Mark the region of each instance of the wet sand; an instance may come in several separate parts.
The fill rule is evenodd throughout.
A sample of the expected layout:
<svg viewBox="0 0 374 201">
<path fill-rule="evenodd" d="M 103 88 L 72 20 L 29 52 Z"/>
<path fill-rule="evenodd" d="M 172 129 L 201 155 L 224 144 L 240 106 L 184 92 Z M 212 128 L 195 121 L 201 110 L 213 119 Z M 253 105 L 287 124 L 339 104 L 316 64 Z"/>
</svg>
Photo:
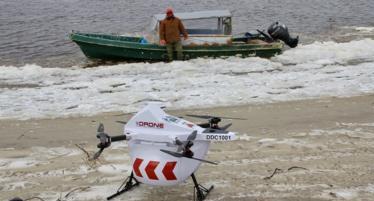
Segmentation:
<svg viewBox="0 0 374 201">
<path fill-rule="evenodd" d="M 242 117 L 249 119 L 244 121 L 235 120 L 231 130 L 238 132 L 239 140 L 227 143 L 212 143 L 207 159 L 219 162 L 218 166 L 203 164 L 196 174 L 198 180 L 203 186 L 216 185 L 206 200 L 237 200 L 276 201 L 283 200 L 287 201 L 348 200 L 373 200 L 374 193 L 374 94 L 349 98 L 328 98 L 257 105 L 250 105 L 204 109 L 171 111 L 167 112 L 178 117 L 185 114 L 211 114 L 222 116 Z M 121 134 L 123 125 L 114 122 L 118 120 L 126 120 L 131 116 L 118 113 L 111 113 L 90 117 L 20 121 L 16 120 L 1 120 L 0 161 L 0 200 L 5 200 L 17 196 L 24 198 L 37 196 L 46 200 L 57 200 L 60 196 L 62 200 L 102 200 L 114 192 L 131 170 L 126 143 L 118 144 L 105 151 L 100 161 L 95 164 L 87 162 L 85 154 L 74 145 L 79 144 L 91 153 L 96 151 L 96 130 L 99 122 L 104 123 L 107 132 L 112 135 Z M 148 201 L 169 200 L 192 200 L 193 185 L 190 180 L 185 183 L 174 187 L 155 187 L 143 185 L 121 196 L 116 200 L 144 200 Z M 201 122 L 201 120 L 189 118 L 189 120 Z M 76 189 L 65 198 L 66 193 Z"/>
</svg>

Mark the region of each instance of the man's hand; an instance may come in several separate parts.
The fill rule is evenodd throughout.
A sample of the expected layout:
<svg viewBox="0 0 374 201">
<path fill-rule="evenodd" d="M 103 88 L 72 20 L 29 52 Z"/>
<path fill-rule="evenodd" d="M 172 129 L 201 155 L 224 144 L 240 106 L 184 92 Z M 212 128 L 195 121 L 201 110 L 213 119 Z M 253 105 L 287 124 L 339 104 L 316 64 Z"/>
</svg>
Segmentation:
<svg viewBox="0 0 374 201">
<path fill-rule="evenodd" d="M 189 38 L 188 35 L 185 35 L 184 38 L 184 40 L 187 40 Z"/>
<path fill-rule="evenodd" d="M 166 43 L 166 41 L 164 40 L 160 40 L 160 45 L 165 45 Z"/>
</svg>

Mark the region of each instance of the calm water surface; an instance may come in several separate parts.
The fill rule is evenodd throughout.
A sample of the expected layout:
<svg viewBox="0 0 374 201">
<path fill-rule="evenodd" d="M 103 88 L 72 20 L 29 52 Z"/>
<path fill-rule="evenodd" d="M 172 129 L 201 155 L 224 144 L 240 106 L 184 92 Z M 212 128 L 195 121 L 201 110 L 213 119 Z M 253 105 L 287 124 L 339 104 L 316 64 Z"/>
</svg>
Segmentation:
<svg viewBox="0 0 374 201">
<path fill-rule="evenodd" d="M 334 38 L 337 35 L 344 35 L 339 27 L 369 27 L 374 26 L 374 2 L 370 0 L 268 0 L 261 1 L 255 0 L 212 0 L 202 1 L 198 0 L 180 1 L 132 0 L 110 0 L 106 1 L 100 0 L 0 0 L 0 66 L 22 66 L 28 63 L 34 63 L 47 67 L 66 67 L 80 65 L 88 62 L 77 46 L 69 40 L 68 35 L 71 30 L 76 30 L 90 32 L 113 33 L 122 33 L 145 32 L 149 24 L 150 18 L 153 14 L 162 13 L 167 6 L 171 6 L 178 12 L 183 12 L 216 9 L 227 9 L 233 12 L 233 33 L 239 33 L 259 28 L 266 29 L 273 21 L 280 21 L 287 24 L 292 34 L 300 34 L 303 43 Z M 354 40 L 355 36 L 341 39 L 344 40 Z"/>
</svg>

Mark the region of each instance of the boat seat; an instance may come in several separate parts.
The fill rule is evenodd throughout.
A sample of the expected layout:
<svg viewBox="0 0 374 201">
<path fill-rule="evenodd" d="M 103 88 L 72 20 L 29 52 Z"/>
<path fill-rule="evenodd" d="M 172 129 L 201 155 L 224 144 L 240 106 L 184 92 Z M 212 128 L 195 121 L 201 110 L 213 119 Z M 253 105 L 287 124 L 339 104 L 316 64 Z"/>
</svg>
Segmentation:
<svg viewBox="0 0 374 201">
<path fill-rule="evenodd" d="M 214 29 L 186 29 L 187 33 L 191 35 L 196 34 L 223 34 L 222 30 Z"/>
</svg>

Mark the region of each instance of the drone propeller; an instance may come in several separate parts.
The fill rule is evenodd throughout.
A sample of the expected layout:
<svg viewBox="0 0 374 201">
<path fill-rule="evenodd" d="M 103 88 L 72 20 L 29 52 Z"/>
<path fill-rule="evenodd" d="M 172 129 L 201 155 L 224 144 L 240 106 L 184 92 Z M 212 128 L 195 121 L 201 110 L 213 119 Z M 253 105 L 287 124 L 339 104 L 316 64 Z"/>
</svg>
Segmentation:
<svg viewBox="0 0 374 201">
<path fill-rule="evenodd" d="M 93 157 L 88 160 L 92 161 L 90 160 L 96 160 L 98 157 L 99 159 L 99 157 L 103 151 L 104 149 L 105 148 L 101 148 L 100 150 L 95 153 Z"/>
<path fill-rule="evenodd" d="M 222 119 L 227 119 L 242 120 L 247 120 L 247 119 L 235 117 L 229 117 L 217 116 L 203 115 L 199 115 L 187 114 L 186 116 L 198 118 L 205 119 L 211 119 L 215 118 Z"/>
<path fill-rule="evenodd" d="M 117 123 L 124 124 L 124 125 L 128 122 L 122 121 L 116 121 Z"/>
<path fill-rule="evenodd" d="M 111 137 L 107 134 L 104 131 L 104 126 L 101 122 L 98 127 L 97 133 L 96 137 L 100 140 L 100 142 L 97 146 L 99 149 L 90 160 L 96 160 L 101 154 L 104 150 L 106 148 L 110 146 L 111 142 Z"/>
<path fill-rule="evenodd" d="M 104 125 L 101 123 L 100 123 L 97 130 L 98 133 L 103 133 L 104 131 Z"/>
<path fill-rule="evenodd" d="M 207 128 L 212 129 L 225 131 L 232 125 L 231 123 L 226 125 L 222 127 L 221 127 L 218 125 L 222 118 L 223 119 L 231 119 L 242 120 L 246 120 L 246 119 L 234 117 L 219 117 L 207 115 L 192 115 L 188 114 L 185 116 L 188 116 L 198 118 L 207 119 L 208 121 L 208 123 L 204 123 L 198 124 L 199 126 L 203 128 Z"/>
<path fill-rule="evenodd" d="M 224 131 L 227 130 L 231 125 L 232 127 L 232 123 L 230 123 L 220 128 L 220 129 Z"/>
<path fill-rule="evenodd" d="M 110 146 L 112 142 L 124 140 L 126 140 L 126 135 L 113 136 L 109 136 L 108 134 L 104 132 L 104 126 L 101 122 L 98 127 L 97 133 L 96 137 L 100 140 L 99 144 L 97 144 L 98 149 L 99 147 L 99 151 L 96 152 L 93 157 L 88 160 L 96 160 L 101 154 L 104 150 L 106 148 Z"/>
<path fill-rule="evenodd" d="M 177 137 L 176 140 L 176 144 L 179 145 L 178 148 L 177 152 L 179 152 L 183 150 L 184 151 L 188 150 L 189 148 L 193 146 L 193 142 L 192 141 L 196 139 L 197 133 L 196 129 L 195 131 L 194 131 L 188 136 L 186 141 L 184 142 L 180 141 Z"/>
<path fill-rule="evenodd" d="M 191 157 L 193 156 L 186 156 L 185 154 L 171 151 L 162 149 L 159 151 L 161 151 L 168 154 L 179 158 L 184 157 L 196 160 L 207 163 L 214 164 L 214 165 L 218 165 L 217 163 L 210 161 L 202 159 Z"/>
<path fill-rule="evenodd" d="M 180 141 L 177 137 L 175 142 L 178 147 L 177 152 L 161 149 L 160 151 L 161 151 L 168 154 L 178 158 L 183 157 L 184 157 L 208 163 L 217 165 L 217 163 L 209 161 L 203 159 L 195 158 L 193 157 L 194 153 L 189 149 L 193 146 L 193 142 L 192 141 L 196 139 L 197 135 L 197 131 L 195 130 L 188 136 L 185 142 Z M 179 152 L 184 151 L 181 153 Z"/>
</svg>

